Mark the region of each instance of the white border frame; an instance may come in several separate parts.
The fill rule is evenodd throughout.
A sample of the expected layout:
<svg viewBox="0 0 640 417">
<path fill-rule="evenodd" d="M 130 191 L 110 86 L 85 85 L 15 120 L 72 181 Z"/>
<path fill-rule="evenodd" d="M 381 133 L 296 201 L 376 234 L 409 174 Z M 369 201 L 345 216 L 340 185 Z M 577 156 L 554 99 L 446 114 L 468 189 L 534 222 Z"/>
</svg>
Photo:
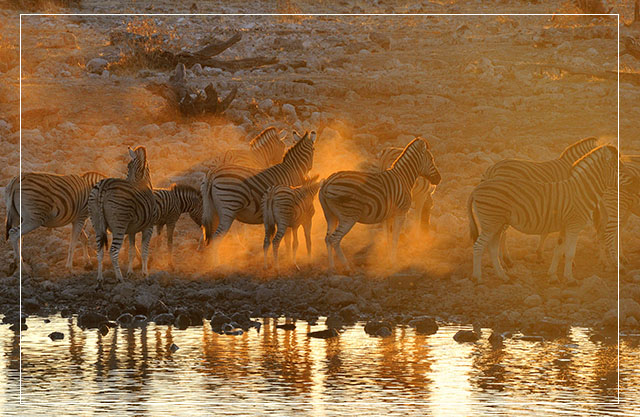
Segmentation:
<svg viewBox="0 0 640 417">
<path fill-rule="evenodd" d="M 19 28 L 19 87 L 20 91 L 19 102 L 19 178 L 22 175 L 22 16 L 155 16 L 159 17 L 176 16 L 306 16 L 399 16 L 403 17 L 424 16 L 570 16 L 592 16 L 611 17 L 616 16 L 617 26 L 617 147 L 620 152 L 620 13 L 602 14 L 562 13 L 20 13 Z M 618 255 L 617 264 L 617 392 L 617 402 L 563 402 L 545 401 L 523 402 L 491 402 L 490 406 L 501 405 L 513 406 L 532 405 L 620 405 L 620 263 Z M 19 356 L 19 405 L 23 405 L 22 396 L 22 330 L 21 326 L 22 306 L 22 262 L 19 258 L 19 312 L 20 318 L 19 339 L 20 343 Z M 335 406 L 350 405 L 432 405 L 432 402 L 376 402 L 368 403 L 348 401 L 335 403 Z M 325 402 L 243 402 L 241 403 L 255 405 L 262 404 L 309 405 Z M 620 165 L 618 160 L 618 178 L 617 253 L 620 253 L 619 180 Z M 171 402 L 172 405 L 208 405 L 225 404 L 220 402 L 208 403 L 186 401 L 184 402 Z M 80 405 L 75 402 L 57 402 L 53 403 L 36 401 L 27 404 L 40 405 Z M 110 402 L 93 402 L 82 404 L 96 406 L 123 405 L 134 403 Z M 20 237 L 22 224 L 22 184 L 19 180 L 20 210 Z M 487 405 L 484 403 L 477 403 L 471 402 L 463 404 L 472 405 Z M 22 238 L 19 242 L 20 255 L 22 253 Z M 154 402 L 159 405 L 165 402 Z"/>
</svg>

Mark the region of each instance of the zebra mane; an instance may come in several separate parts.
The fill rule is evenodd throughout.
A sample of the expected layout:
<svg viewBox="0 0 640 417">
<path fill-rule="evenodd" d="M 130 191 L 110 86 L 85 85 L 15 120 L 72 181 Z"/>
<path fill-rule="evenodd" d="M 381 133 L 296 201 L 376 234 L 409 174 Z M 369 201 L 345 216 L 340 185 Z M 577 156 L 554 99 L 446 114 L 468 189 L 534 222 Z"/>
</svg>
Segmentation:
<svg viewBox="0 0 640 417">
<path fill-rule="evenodd" d="M 600 145 L 583 156 L 573 163 L 572 168 L 576 168 L 584 164 L 584 162 L 591 160 L 598 159 L 602 158 L 605 154 L 605 152 L 609 152 L 613 155 L 618 155 L 618 151 L 616 147 L 612 145 Z"/>
<path fill-rule="evenodd" d="M 422 143 L 426 146 L 426 150 L 431 149 L 427 141 L 421 137 L 415 137 L 410 143 L 406 145 L 402 152 L 393 162 L 389 168 L 390 169 L 394 168 L 399 161 L 404 157 L 404 155 L 410 152 L 414 152 L 414 149 Z"/>
<path fill-rule="evenodd" d="M 595 148 L 599 145 L 599 139 L 595 137 L 588 137 L 580 140 L 566 147 L 560 155 L 559 159 L 570 159 L 575 162 Z"/>
<path fill-rule="evenodd" d="M 249 142 L 250 149 L 255 149 L 260 148 L 267 144 L 267 143 L 280 141 L 281 140 L 277 131 L 274 127 L 269 127 L 264 130 Z"/>
<path fill-rule="evenodd" d="M 286 150 L 286 151 L 283 158 L 283 163 L 289 161 L 293 156 L 293 154 L 297 148 L 302 146 L 303 143 L 309 141 L 309 133 L 305 132 L 304 136 L 294 144 Z"/>
</svg>

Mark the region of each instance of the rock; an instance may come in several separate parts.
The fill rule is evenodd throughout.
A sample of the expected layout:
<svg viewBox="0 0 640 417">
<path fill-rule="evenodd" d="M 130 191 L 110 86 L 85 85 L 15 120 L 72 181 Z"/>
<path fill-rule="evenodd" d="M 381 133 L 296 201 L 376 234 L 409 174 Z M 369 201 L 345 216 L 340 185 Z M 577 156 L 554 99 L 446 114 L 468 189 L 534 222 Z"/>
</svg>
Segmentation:
<svg viewBox="0 0 640 417">
<path fill-rule="evenodd" d="M 328 316 L 325 322 L 325 324 L 328 328 L 333 329 L 338 329 L 342 327 L 344 323 L 341 317 L 342 316 L 335 315 L 332 315 Z"/>
<path fill-rule="evenodd" d="M 421 334 L 425 334 L 429 335 L 437 333 L 439 327 L 435 319 L 431 317 L 423 316 L 410 321 L 409 325 L 416 328 L 416 333 Z"/>
<path fill-rule="evenodd" d="M 630 298 L 620 298 L 620 308 L 621 322 L 625 321 L 630 317 L 636 318 L 635 319 L 640 321 L 640 304 L 634 300 Z"/>
<path fill-rule="evenodd" d="M 236 322 L 242 326 L 242 327 L 247 326 L 251 320 L 250 317 L 250 312 L 246 311 L 241 311 L 243 312 L 238 312 L 234 313 L 231 317 L 231 321 Z"/>
<path fill-rule="evenodd" d="M 543 336 L 550 339 L 557 338 L 565 336 L 568 332 L 570 328 L 569 322 L 564 321 L 545 317 L 544 319 L 538 322 L 528 325 L 525 329 L 527 333 L 531 333 Z"/>
<path fill-rule="evenodd" d="M 369 35 L 369 39 L 373 42 L 377 44 L 384 49 L 387 50 L 390 48 L 390 38 L 386 35 L 382 33 L 378 32 L 371 32 Z"/>
<path fill-rule="evenodd" d="M 638 328 L 639 326 L 638 320 L 636 320 L 632 315 L 625 320 L 624 325 L 629 328 L 634 329 Z"/>
<path fill-rule="evenodd" d="M 86 69 L 89 73 L 98 74 L 102 74 L 103 70 L 105 70 L 108 64 L 108 61 L 102 58 L 92 58 L 86 65 Z"/>
<path fill-rule="evenodd" d="M 123 313 L 116 319 L 117 323 L 119 323 L 121 325 L 127 326 L 131 324 L 133 320 L 133 318 L 132 314 L 128 313 Z"/>
<path fill-rule="evenodd" d="M 40 309 L 40 305 L 36 299 L 34 298 L 30 298 L 26 299 L 22 299 L 22 306 L 24 311 L 28 314 L 32 314 L 37 313 Z"/>
<path fill-rule="evenodd" d="M 267 112 L 273 107 L 274 103 L 272 99 L 268 98 L 263 100 L 258 104 L 258 107 L 261 111 L 266 112 Z"/>
<path fill-rule="evenodd" d="M 169 349 L 172 353 L 177 351 L 179 348 L 176 344 L 172 343 L 169 348 Z"/>
<path fill-rule="evenodd" d="M 453 339 L 459 343 L 472 342 L 476 341 L 480 338 L 479 334 L 472 330 L 460 330 L 454 335 Z"/>
<path fill-rule="evenodd" d="M 174 315 L 170 313 L 162 313 L 157 315 L 153 318 L 153 322 L 157 324 L 158 325 L 170 325 L 174 323 L 175 319 Z"/>
<path fill-rule="evenodd" d="M 50 323 L 50 319 L 44 319 L 43 322 L 47 324 Z"/>
<path fill-rule="evenodd" d="M 494 331 L 495 332 L 492 332 L 488 339 L 491 345 L 495 347 L 499 347 L 503 346 L 503 343 L 504 339 L 502 335 Z"/>
<path fill-rule="evenodd" d="M 147 317 L 144 315 L 137 315 L 133 317 L 132 326 L 135 327 L 142 327 L 146 326 L 147 322 Z"/>
<path fill-rule="evenodd" d="M 294 323 L 287 323 L 283 324 L 280 324 L 276 325 L 276 328 L 286 330 L 295 330 L 296 326 Z"/>
<path fill-rule="evenodd" d="M 357 321 L 359 319 L 359 315 L 360 313 L 357 306 L 358 305 L 352 304 L 342 308 L 339 313 L 342 318 L 343 318 L 345 322 L 349 323 L 353 323 Z"/>
<path fill-rule="evenodd" d="M 311 332 L 307 334 L 309 337 L 326 339 L 336 337 L 340 334 L 339 333 L 336 329 L 331 328 L 329 329 L 319 331 Z"/>
<path fill-rule="evenodd" d="M 191 71 L 196 75 L 199 76 L 203 75 L 203 69 L 200 63 L 196 63 L 191 67 Z"/>
<path fill-rule="evenodd" d="M 60 340 L 64 338 L 64 334 L 56 331 L 49 334 L 48 337 L 52 340 Z"/>
<path fill-rule="evenodd" d="M 99 330 L 99 331 L 102 336 L 106 336 L 109 332 L 110 327 L 111 327 L 109 323 L 104 324 L 104 323 L 100 325 Z"/>
<path fill-rule="evenodd" d="M 388 327 L 384 326 L 378 329 L 376 333 L 376 336 L 383 337 L 388 337 L 392 335 L 392 333 L 390 329 Z"/>
<path fill-rule="evenodd" d="M 373 320 L 375 321 L 370 321 L 365 324 L 364 329 L 365 332 L 370 335 L 376 335 L 379 329 L 383 327 L 387 327 L 387 328 L 391 329 L 392 327 L 391 323 L 384 321 L 377 321 Z"/>
<path fill-rule="evenodd" d="M 614 290 L 609 288 L 607 284 L 603 279 L 596 275 L 593 275 L 583 280 L 581 286 L 577 289 L 576 293 L 579 299 L 584 302 L 592 302 L 609 297 L 616 298 L 616 293 Z"/>
<path fill-rule="evenodd" d="M 225 330 L 224 333 L 226 335 L 231 335 L 235 336 L 237 335 L 241 335 L 245 332 L 241 329 L 237 329 L 236 328 L 229 330 Z"/>
<path fill-rule="evenodd" d="M 158 299 L 155 295 L 147 292 L 140 292 L 136 297 L 134 301 L 136 308 L 148 313 L 151 309 L 156 303 Z"/>
<path fill-rule="evenodd" d="M 119 308 L 115 305 L 112 304 L 107 307 L 106 316 L 107 316 L 109 320 L 116 320 L 120 315 L 120 308 Z"/>
<path fill-rule="evenodd" d="M 189 327 L 191 323 L 191 321 L 188 315 L 184 314 L 179 314 L 176 318 L 174 323 L 177 329 L 183 330 Z"/>
<path fill-rule="evenodd" d="M 225 314 L 220 312 L 216 312 L 211 318 L 210 323 L 211 321 L 211 326 L 214 331 L 219 332 L 225 324 L 227 324 L 231 322 L 231 318 L 229 317 Z"/>
<path fill-rule="evenodd" d="M 108 321 L 108 319 L 105 315 L 95 312 L 91 311 L 79 315 L 77 321 L 79 327 L 84 328 L 99 328 L 100 325 Z"/>
<path fill-rule="evenodd" d="M 618 322 L 618 313 L 615 308 L 611 309 L 605 313 L 602 320 L 601 325 L 605 330 L 605 332 L 612 333 L 617 332 Z"/>
<path fill-rule="evenodd" d="M 139 132 L 143 135 L 149 138 L 152 138 L 161 136 L 163 132 L 162 131 L 160 127 L 156 124 L 149 124 L 142 127 Z"/>
<path fill-rule="evenodd" d="M 355 303 L 357 301 L 355 295 L 350 292 L 344 291 L 340 289 L 336 288 L 330 288 L 326 293 L 324 302 L 332 306 L 338 306 L 336 307 L 344 306 Z"/>
<path fill-rule="evenodd" d="M 297 116 L 296 111 L 294 106 L 288 103 L 282 105 L 282 113 L 286 116 L 291 120 L 297 120 Z"/>
<path fill-rule="evenodd" d="M 542 304 L 542 298 L 537 294 L 532 294 L 524 299 L 524 304 L 529 307 L 534 307 L 539 305 Z"/>
</svg>

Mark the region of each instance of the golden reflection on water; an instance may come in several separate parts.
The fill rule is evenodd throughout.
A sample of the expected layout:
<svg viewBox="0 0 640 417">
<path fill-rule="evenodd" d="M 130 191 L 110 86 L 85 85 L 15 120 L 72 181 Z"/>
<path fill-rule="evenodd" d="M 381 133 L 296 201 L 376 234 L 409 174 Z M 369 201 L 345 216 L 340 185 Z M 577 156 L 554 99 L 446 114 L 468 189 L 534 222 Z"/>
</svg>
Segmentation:
<svg viewBox="0 0 640 417">
<path fill-rule="evenodd" d="M 259 333 L 254 329 L 237 337 L 215 334 L 206 321 L 203 326 L 180 330 L 171 327 L 150 325 L 142 329 L 115 328 L 103 336 L 97 330 L 80 330 L 73 320 L 53 316 L 51 324 L 44 324 L 43 318 L 29 318 L 22 344 L 23 399 L 33 407 L 43 401 L 76 404 L 87 402 L 114 402 L 128 407 L 138 415 L 157 415 L 163 412 L 163 402 L 241 404 L 249 412 L 260 413 L 266 403 L 291 407 L 301 407 L 315 415 L 325 415 L 334 405 L 343 403 L 378 404 L 377 413 L 412 403 L 422 403 L 421 409 L 435 415 L 467 415 L 491 413 L 491 404 L 503 402 L 524 403 L 537 401 L 602 403 L 615 401 L 617 393 L 617 346 L 591 343 L 584 329 L 574 329 L 566 338 L 542 342 L 506 340 L 504 348 L 493 348 L 485 338 L 474 344 L 457 344 L 451 337 L 460 327 L 445 327 L 433 336 L 416 335 L 410 328 L 396 328 L 389 338 L 371 338 L 358 326 L 347 329 L 340 337 L 327 340 L 308 338 L 307 333 L 320 327 L 298 322 L 295 332 L 276 329 L 277 320 L 265 319 Z M 623 414 L 631 406 L 623 400 L 640 396 L 640 376 L 636 370 L 640 351 L 637 337 L 622 342 L 621 405 L 581 405 L 581 409 Z M 6 411 L 16 401 L 19 342 L 16 334 L 2 326 L 0 336 L 3 341 L 4 357 L 0 366 L 0 380 L 7 381 L 0 405 Z M 55 342 L 46 337 L 51 331 L 62 331 L 66 338 Z M 527 407 L 514 404 L 512 411 L 526 413 Z"/>
</svg>

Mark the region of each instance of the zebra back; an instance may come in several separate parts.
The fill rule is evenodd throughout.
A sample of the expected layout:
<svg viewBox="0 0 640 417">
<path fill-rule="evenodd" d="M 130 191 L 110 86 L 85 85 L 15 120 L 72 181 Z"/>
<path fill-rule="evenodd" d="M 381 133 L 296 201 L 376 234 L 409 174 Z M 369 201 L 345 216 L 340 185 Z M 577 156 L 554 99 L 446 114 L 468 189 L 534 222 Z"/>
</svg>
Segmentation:
<svg viewBox="0 0 640 417">
<path fill-rule="evenodd" d="M 199 227 L 202 223 L 202 198 L 199 190 L 189 185 L 173 183 L 169 189 L 154 189 L 153 191 L 158 210 L 158 214 L 155 223 L 157 225 L 162 225 L 176 222 L 182 213 L 187 213 Z"/>
<path fill-rule="evenodd" d="M 482 180 L 487 180 L 493 178 L 500 178 L 523 179 L 541 182 L 553 182 L 562 181 L 568 179 L 571 171 L 572 164 L 597 146 L 598 139 L 594 137 L 589 137 L 576 142 L 566 148 L 558 159 L 550 160 L 541 162 L 519 159 L 506 159 L 498 162 L 487 169 L 483 175 Z"/>
<path fill-rule="evenodd" d="M 311 170 L 313 165 L 314 147 L 316 136 L 316 131 L 306 132 L 302 138 L 295 132 L 296 143 L 288 149 L 283 158 L 282 162 L 264 170 L 253 176 L 246 179 L 244 182 L 252 192 L 255 198 L 260 201 L 263 195 L 270 186 L 277 185 L 287 185 L 294 186 L 302 184 L 307 173 Z"/>
</svg>

